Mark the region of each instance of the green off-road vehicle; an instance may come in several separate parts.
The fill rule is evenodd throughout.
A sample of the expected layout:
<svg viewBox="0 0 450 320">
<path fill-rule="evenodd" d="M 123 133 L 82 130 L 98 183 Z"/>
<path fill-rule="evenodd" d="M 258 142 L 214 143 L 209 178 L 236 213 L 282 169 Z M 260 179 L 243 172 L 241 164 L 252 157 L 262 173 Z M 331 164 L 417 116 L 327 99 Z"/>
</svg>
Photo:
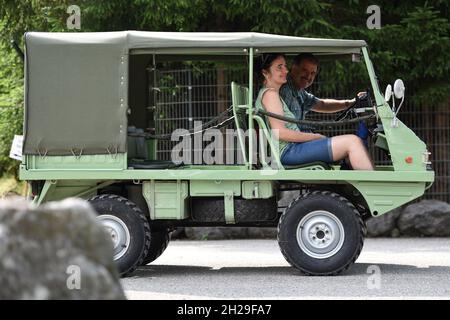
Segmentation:
<svg viewBox="0 0 450 320">
<path fill-rule="evenodd" d="M 278 227 L 278 241 L 282 254 L 292 266 L 308 275 L 336 275 L 354 263 L 363 248 L 366 218 L 380 216 L 423 195 L 434 181 L 434 173 L 429 167 L 427 146 L 396 116 L 398 111 L 387 104 L 393 94 L 403 100 L 404 88 L 400 80 L 383 95 L 380 91 L 365 41 L 303 38 L 255 33 L 185 33 L 124 31 L 97 33 L 25 33 L 25 110 L 23 152 L 19 178 L 30 182 L 35 204 L 78 196 L 89 201 L 98 214 L 98 219 L 109 229 L 114 245 L 114 258 L 122 275 L 130 274 L 136 267 L 153 262 L 168 246 L 170 232 L 179 227 L 196 226 L 229 226 Z M 291 57 L 301 52 L 310 52 L 324 59 L 364 60 L 370 95 L 359 101 L 337 121 L 325 121 L 317 124 L 330 126 L 337 122 L 353 123 L 364 122 L 370 134 L 369 148 L 384 152 L 389 165 L 377 166 L 375 171 L 344 170 L 340 165 L 317 162 L 295 167 L 283 166 L 280 162 L 276 141 L 272 138 L 267 118 L 274 115 L 254 107 L 256 87 L 253 80 L 254 60 L 263 53 L 281 52 Z M 187 60 L 194 69 L 208 61 L 224 70 L 228 63 L 245 68 L 246 81 L 230 82 L 216 88 L 227 94 L 231 92 L 231 108 L 216 108 L 204 124 L 184 126 L 183 118 L 191 125 L 197 111 L 191 108 L 188 113 L 174 98 L 171 103 L 157 103 L 167 87 L 171 87 L 169 97 L 176 97 L 183 89 L 192 94 L 190 83 L 157 72 L 164 64 L 183 65 Z M 278 205 L 280 194 L 286 190 L 296 190 L 300 195 L 281 211 Z M 216 142 L 228 134 L 223 124 L 231 125 L 236 144 L 222 149 Z M 173 156 L 162 160 L 162 140 L 178 143 L 168 152 Z M 204 92 L 202 108 L 212 110 L 210 94 Z M 202 150 L 207 133 L 212 144 Z M 155 129 L 155 120 L 165 124 Z M 171 121 L 159 121 L 169 114 Z M 195 138 L 199 133 L 202 137 L 199 143 Z M 314 126 L 314 120 L 303 121 Z M 224 149 L 227 156 L 219 156 Z"/>
</svg>

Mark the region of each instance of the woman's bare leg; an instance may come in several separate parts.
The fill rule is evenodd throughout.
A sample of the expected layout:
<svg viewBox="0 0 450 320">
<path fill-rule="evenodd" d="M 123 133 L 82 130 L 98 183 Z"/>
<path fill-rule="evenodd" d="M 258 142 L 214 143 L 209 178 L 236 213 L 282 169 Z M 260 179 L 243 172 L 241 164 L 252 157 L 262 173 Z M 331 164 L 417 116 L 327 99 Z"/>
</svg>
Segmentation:
<svg viewBox="0 0 450 320">
<path fill-rule="evenodd" d="M 336 161 L 344 159 L 348 157 L 351 165 L 354 170 L 373 170 L 373 165 L 369 155 L 366 148 L 359 137 L 355 135 L 350 134 L 348 135 L 344 135 L 332 137 L 331 139 L 333 157 L 333 161 Z"/>
</svg>

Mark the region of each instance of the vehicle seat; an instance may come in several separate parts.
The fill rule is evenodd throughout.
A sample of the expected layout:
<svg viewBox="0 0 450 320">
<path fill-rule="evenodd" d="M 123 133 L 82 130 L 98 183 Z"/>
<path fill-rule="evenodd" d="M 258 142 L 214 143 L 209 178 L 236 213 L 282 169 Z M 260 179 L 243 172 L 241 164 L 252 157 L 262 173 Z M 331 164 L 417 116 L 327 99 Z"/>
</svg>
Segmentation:
<svg viewBox="0 0 450 320">
<path fill-rule="evenodd" d="M 318 161 L 300 165 L 282 165 L 281 162 L 279 153 L 272 139 L 269 127 L 266 123 L 265 119 L 258 115 L 253 115 L 254 124 L 254 128 L 258 129 L 259 141 L 259 152 L 263 152 L 267 155 L 267 147 L 269 150 L 272 158 L 276 163 L 277 167 L 282 170 L 284 169 L 289 170 L 295 169 L 308 170 L 330 170 L 334 168 L 329 164 L 324 162 Z M 232 81 L 231 87 L 232 95 L 233 112 L 235 119 L 236 129 L 241 128 L 244 132 L 247 130 L 248 116 L 247 111 L 250 104 L 248 87 L 247 88 Z M 243 135 L 241 131 L 238 131 L 238 137 L 245 162 L 248 163 L 248 146 L 246 143 L 245 135 Z M 267 146 L 264 145 L 262 135 L 264 135 L 267 142 Z M 269 164 L 265 163 L 261 163 L 263 168 L 268 168 Z M 259 159 L 266 159 L 266 157 L 256 157 Z"/>
<path fill-rule="evenodd" d="M 163 160 L 149 159 L 149 154 L 148 147 L 145 135 L 144 130 L 132 126 L 128 128 L 127 142 L 128 144 L 128 168 L 139 169 L 168 169 L 177 167 L 181 165 L 173 162 L 169 160 Z"/>
</svg>

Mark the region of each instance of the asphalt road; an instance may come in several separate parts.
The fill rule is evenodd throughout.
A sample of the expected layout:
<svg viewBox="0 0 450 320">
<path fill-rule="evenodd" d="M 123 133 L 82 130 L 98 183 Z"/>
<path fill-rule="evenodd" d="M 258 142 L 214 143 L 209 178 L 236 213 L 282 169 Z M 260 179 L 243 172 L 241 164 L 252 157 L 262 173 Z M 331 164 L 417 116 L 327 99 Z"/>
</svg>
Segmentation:
<svg viewBox="0 0 450 320">
<path fill-rule="evenodd" d="M 279 250 L 276 240 L 189 241 L 172 241 L 163 255 L 151 264 L 139 268 L 132 276 L 121 280 L 128 299 L 355 299 L 405 299 L 423 298 L 442 299 L 450 299 L 450 238 L 421 238 L 416 239 L 367 239 L 359 259 L 350 269 L 336 277 L 311 277 L 301 275 L 286 262 Z"/>
</svg>

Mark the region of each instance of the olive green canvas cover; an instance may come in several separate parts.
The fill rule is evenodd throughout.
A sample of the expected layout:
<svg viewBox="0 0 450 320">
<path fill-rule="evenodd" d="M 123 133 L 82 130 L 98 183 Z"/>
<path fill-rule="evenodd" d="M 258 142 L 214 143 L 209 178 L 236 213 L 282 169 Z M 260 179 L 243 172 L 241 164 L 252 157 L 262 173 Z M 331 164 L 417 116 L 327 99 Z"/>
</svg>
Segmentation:
<svg viewBox="0 0 450 320">
<path fill-rule="evenodd" d="M 27 33 L 26 40 L 25 129 L 24 154 L 69 155 L 119 153 L 125 152 L 125 145 L 127 125 L 126 114 L 127 89 L 126 34 L 120 33 L 93 35 L 87 38 L 74 36 L 68 34 Z"/>
<path fill-rule="evenodd" d="M 57 155 L 74 155 L 120 153 L 126 152 L 128 84 L 128 56 L 130 52 L 138 54 L 140 50 L 158 53 L 199 53 L 218 52 L 234 54 L 248 54 L 247 48 L 252 47 L 262 52 L 278 51 L 283 52 L 299 52 L 304 51 L 320 53 L 341 54 L 358 53 L 366 43 L 360 40 L 317 39 L 254 33 L 204 33 L 122 31 L 116 32 L 82 33 L 52 33 L 30 32 L 25 34 L 25 93 L 24 154 Z"/>
</svg>

